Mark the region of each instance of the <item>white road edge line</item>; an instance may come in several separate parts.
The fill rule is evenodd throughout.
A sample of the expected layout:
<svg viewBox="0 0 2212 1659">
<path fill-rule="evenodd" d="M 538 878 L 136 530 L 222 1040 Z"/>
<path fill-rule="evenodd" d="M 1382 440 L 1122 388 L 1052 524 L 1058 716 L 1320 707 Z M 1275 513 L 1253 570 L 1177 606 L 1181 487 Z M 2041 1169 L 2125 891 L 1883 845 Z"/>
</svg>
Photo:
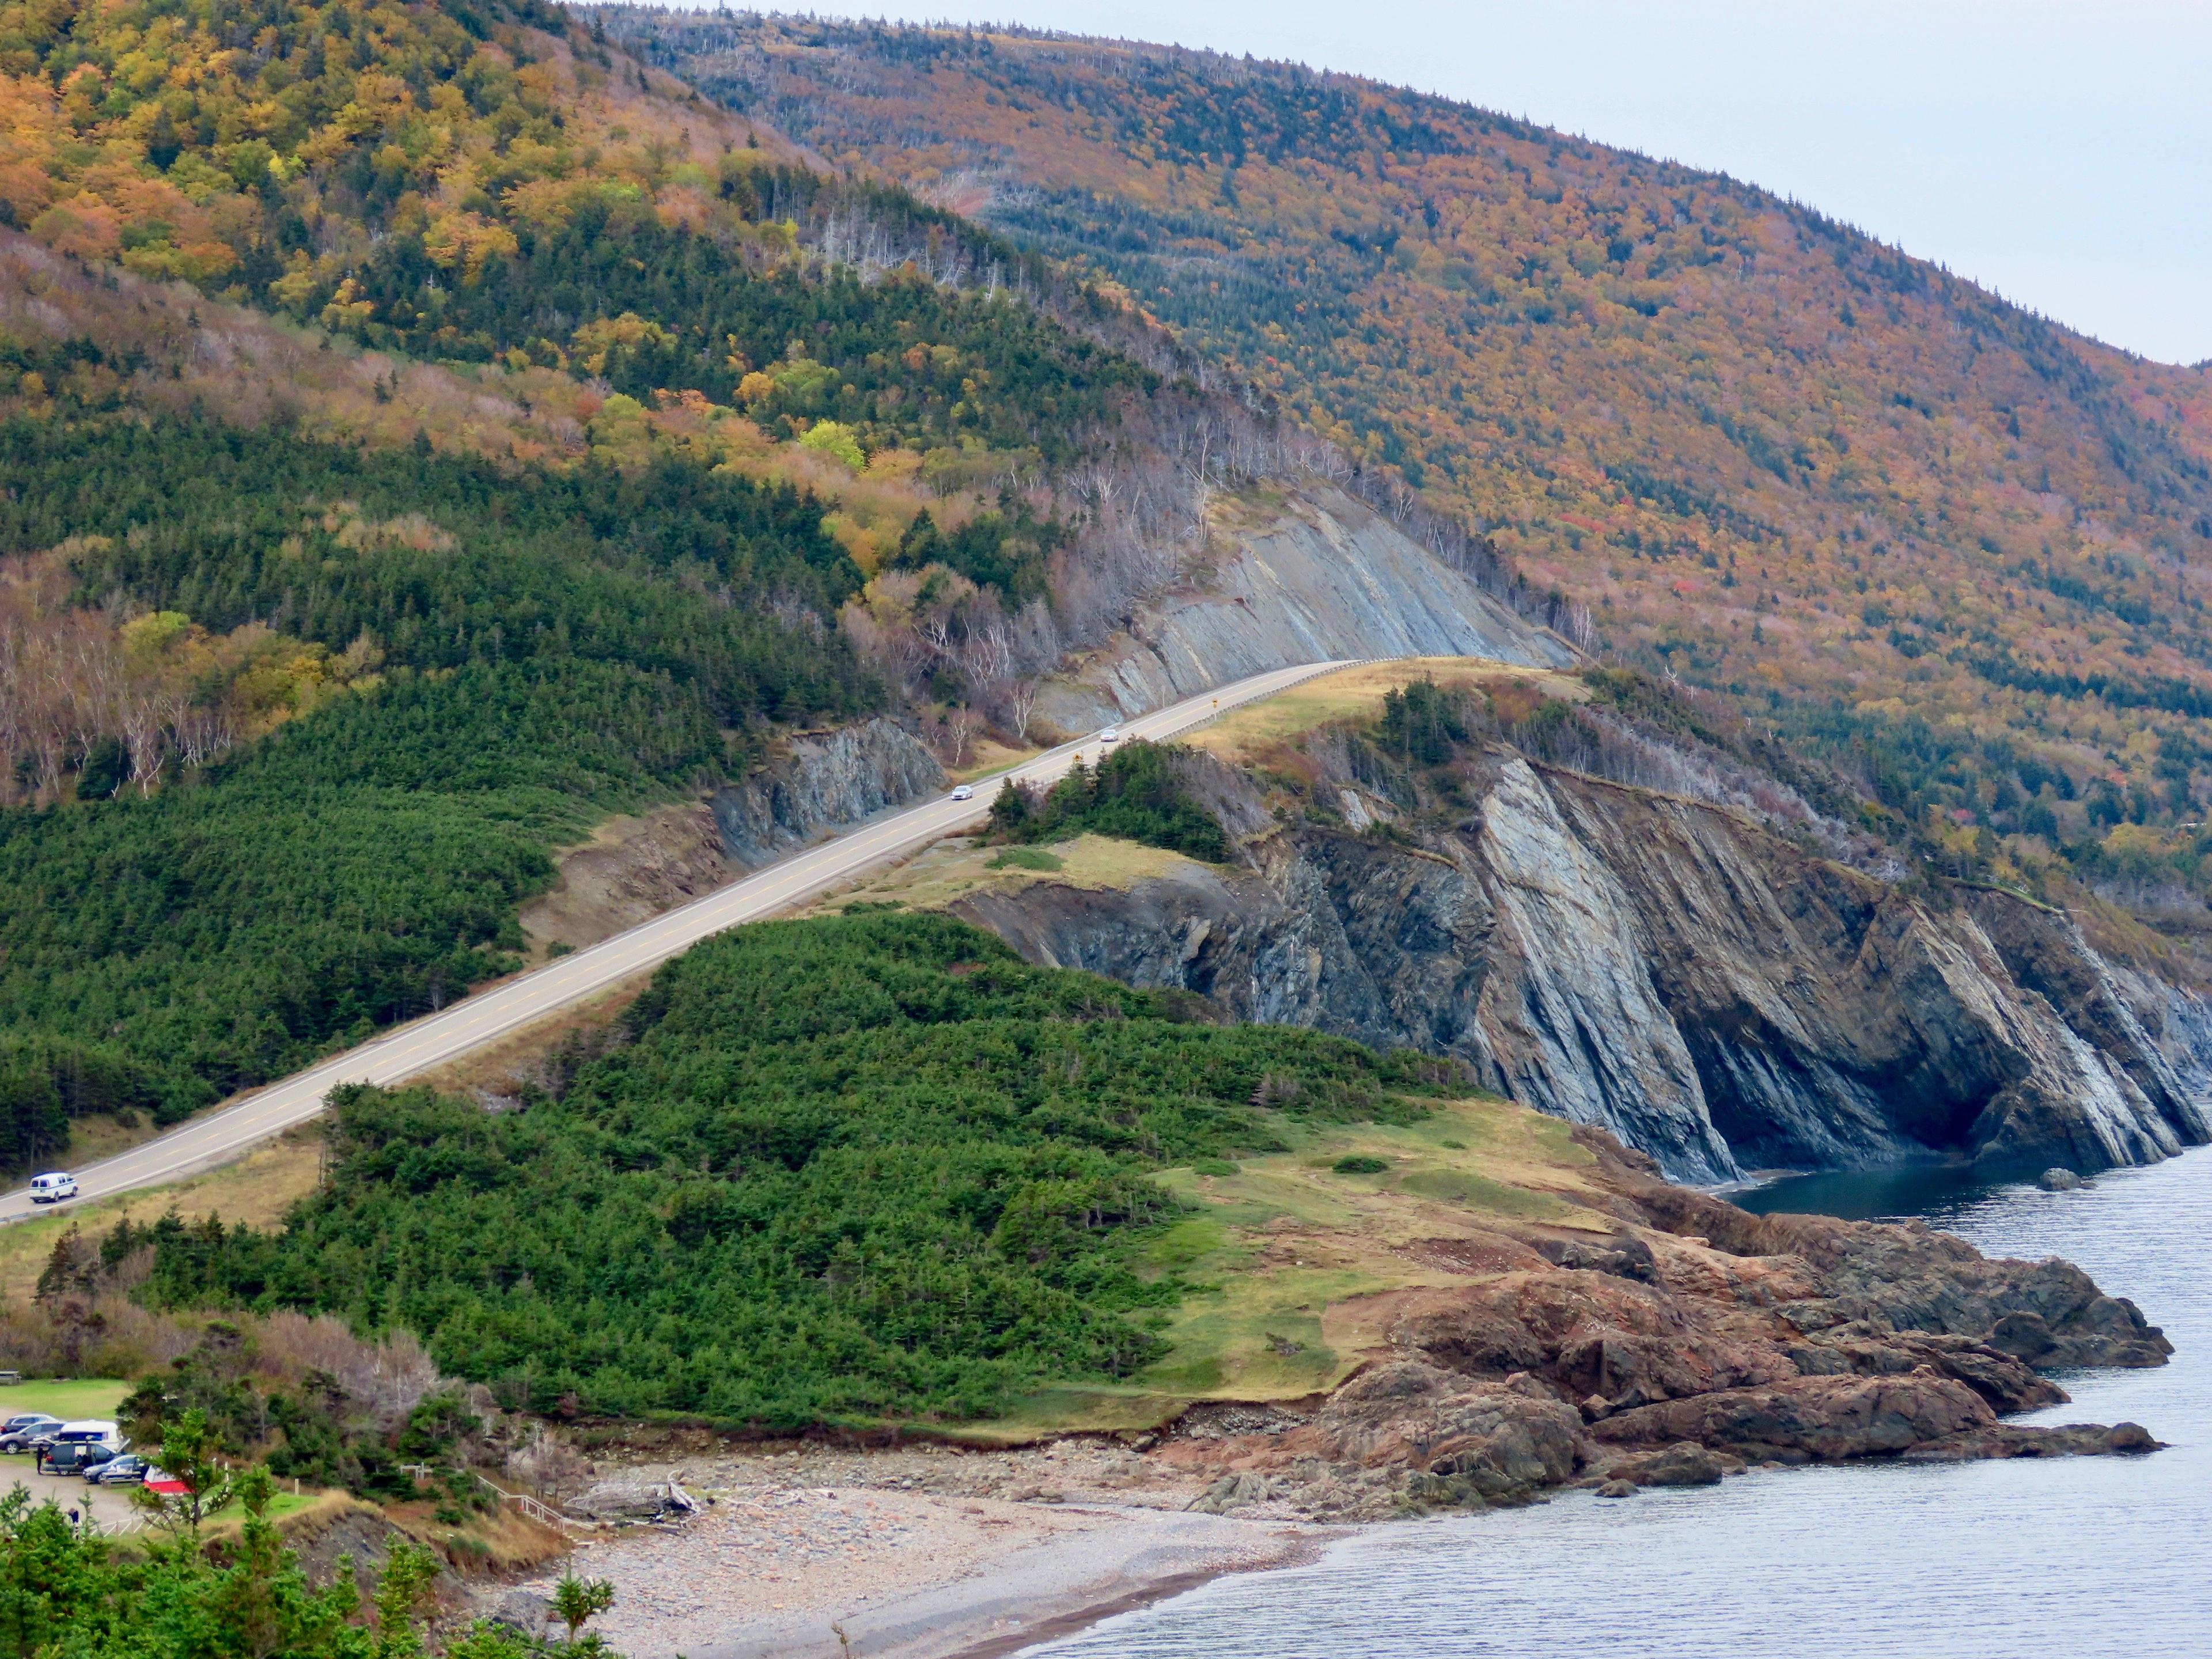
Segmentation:
<svg viewBox="0 0 2212 1659">
<path fill-rule="evenodd" d="M 77 1173 L 81 1198 L 98 1198 L 175 1181 L 200 1172 L 321 1113 L 327 1092 L 342 1083 L 398 1084 L 574 1006 L 734 926 L 769 918 L 874 868 L 971 826 L 988 814 L 988 800 L 957 802 L 941 797 L 860 823 L 692 902 L 550 963 L 494 984 L 442 1011 L 416 1019 Z M 1379 659 L 1340 659 L 1272 671 L 1209 690 L 1120 725 L 1126 736 L 1158 739 L 1181 736 L 1232 709 L 1280 693 L 1313 678 Z M 976 782 L 1055 782 L 1082 752 L 1103 748 L 1096 732 Z M 0 1224 L 28 1218 L 49 1207 L 30 1205 L 27 1187 L 0 1196 Z"/>
</svg>

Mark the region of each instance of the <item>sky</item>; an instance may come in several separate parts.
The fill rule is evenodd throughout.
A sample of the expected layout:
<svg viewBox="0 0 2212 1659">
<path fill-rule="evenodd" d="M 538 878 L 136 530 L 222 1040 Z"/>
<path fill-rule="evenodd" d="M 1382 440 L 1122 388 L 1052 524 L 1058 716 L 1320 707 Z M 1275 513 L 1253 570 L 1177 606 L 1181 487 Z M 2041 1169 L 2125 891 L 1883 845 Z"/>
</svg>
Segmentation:
<svg viewBox="0 0 2212 1659">
<path fill-rule="evenodd" d="M 813 0 L 817 15 L 1021 24 L 1288 58 L 1431 91 L 1740 179 L 1792 197 L 2111 344 L 2166 362 L 2212 361 L 2212 0 L 929 0 L 923 5 Z"/>
</svg>

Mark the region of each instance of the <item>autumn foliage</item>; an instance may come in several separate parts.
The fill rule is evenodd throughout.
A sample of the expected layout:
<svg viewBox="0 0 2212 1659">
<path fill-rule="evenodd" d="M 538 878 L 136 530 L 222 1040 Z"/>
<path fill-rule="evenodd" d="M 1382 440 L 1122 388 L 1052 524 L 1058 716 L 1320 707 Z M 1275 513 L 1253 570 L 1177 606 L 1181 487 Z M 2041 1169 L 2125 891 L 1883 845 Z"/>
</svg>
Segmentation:
<svg viewBox="0 0 2212 1659">
<path fill-rule="evenodd" d="M 702 13 L 606 11 L 609 30 L 726 101 L 850 164 L 882 170 L 1110 283 L 1367 463 L 1480 524 L 1535 581 L 1587 599 L 1607 644 L 1636 662 L 1717 688 L 1860 769 L 1871 792 L 1899 767 L 1914 772 L 1898 803 L 2018 834 L 2039 797 L 2045 843 L 2106 832 L 2075 805 L 2104 783 L 2151 823 L 2196 821 L 2212 783 L 2199 758 L 2199 722 L 2211 711 L 2212 371 L 2148 365 L 2084 339 L 1807 209 L 1733 182 L 1440 100 L 1305 69 L 1121 42 Z"/>
</svg>

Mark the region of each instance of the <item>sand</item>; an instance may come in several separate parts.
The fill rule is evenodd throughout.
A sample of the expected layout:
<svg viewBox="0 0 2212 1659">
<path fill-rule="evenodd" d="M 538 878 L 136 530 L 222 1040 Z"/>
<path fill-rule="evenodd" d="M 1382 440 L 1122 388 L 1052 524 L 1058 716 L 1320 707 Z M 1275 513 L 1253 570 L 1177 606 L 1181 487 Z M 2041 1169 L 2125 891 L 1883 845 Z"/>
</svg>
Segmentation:
<svg viewBox="0 0 2212 1659">
<path fill-rule="evenodd" d="M 844 1652 L 878 1659 L 988 1659 L 1226 1572 L 1283 1565 L 1314 1548 L 1327 1529 L 1286 1521 L 1235 1519 L 1185 1510 L 1196 1494 L 1116 1449 L 1089 1448 L 960 1455 L 939 1449 L 876 1453 L 771 1453 L 622 1470 L 623 1480 L 680 1479 L 702 1507 L 688 1518 L 619 1528 L 580 1544 L 567 1569 L 614 1582 L 616 1605 L 591 1626 L 630 1659 L 841 1659 Z M 556 1570 L 504 1597 L 508 1613 L 528 1611 L 552 1589 Z"/>
</svg>

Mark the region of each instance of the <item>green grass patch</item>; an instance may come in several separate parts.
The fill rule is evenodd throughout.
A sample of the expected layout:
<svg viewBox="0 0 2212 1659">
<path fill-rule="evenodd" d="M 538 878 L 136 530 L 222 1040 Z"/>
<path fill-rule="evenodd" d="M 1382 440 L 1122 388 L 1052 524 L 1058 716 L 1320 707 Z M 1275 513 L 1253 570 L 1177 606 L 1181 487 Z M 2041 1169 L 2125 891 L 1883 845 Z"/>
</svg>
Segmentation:
<svg viewBox="0 0 2212 1659">
<path fill-rule="evenodd" d="M 21 1384 L 0 1388 L 0 1418 L 33 1413 L 45 1413 L 65 1420 L 113 1419 L 121 1401 L 133 1385 L 128 1382 L 103 1379 L 27 1379 Z"/>
<path fill-rule="evenodd" d="M 1195 1298 L 1183 1304 L 1164 1333 L 1171 1345 L 1168 1356 L 1138 1376 L 1139 1384 L 1196 1396 L 1224 1393 L 1255 1399 L 1289 1398 L 1326 1389 L 1340 1380 L 1343 1364 L 1323 1339 L 1321 1314 L 1330 1304 L 1382 1287 L 1384 1282 L 1364 1272 L 1317 1268 L 1275 1272 L 1237 1279 L 1223 1296 Z"/>
<path fill-rule="evenodd" d="M 1530 1191 L 1462 1170 L 1420 1170 L 1407 1174 L 1397 1184 L 1402 1191 L 1421 1196 L 1438 1199 L 1501 1215 L 1524 1219 L 1559 1219 L 1570 1213 L 1571 1206 L 1552 1195 Z"/>
<path fill-rule="evenodd" d="M 987 867 L 993 869 L 1015 868 L 1039 872 L 1056 872 L 1065 868 L 1065 860 L 1060 856 L 1039 848 L 1019 847 L 1007 849 L 990 860 Z"/>
<path fill-rule="evenodd" d="M 310 1488 L 299 1492 L 279 1490 L 272 1496 L 266 1511 L 267 1519 L 278 1521 L 315 1506 L 324 1499 L 324 1492 L 319 1488 Z M 209 1524 L 240 1521 L 244 1516 L 243 1504 L 234 1502 L 208 1516 Z"/>
</svg>

